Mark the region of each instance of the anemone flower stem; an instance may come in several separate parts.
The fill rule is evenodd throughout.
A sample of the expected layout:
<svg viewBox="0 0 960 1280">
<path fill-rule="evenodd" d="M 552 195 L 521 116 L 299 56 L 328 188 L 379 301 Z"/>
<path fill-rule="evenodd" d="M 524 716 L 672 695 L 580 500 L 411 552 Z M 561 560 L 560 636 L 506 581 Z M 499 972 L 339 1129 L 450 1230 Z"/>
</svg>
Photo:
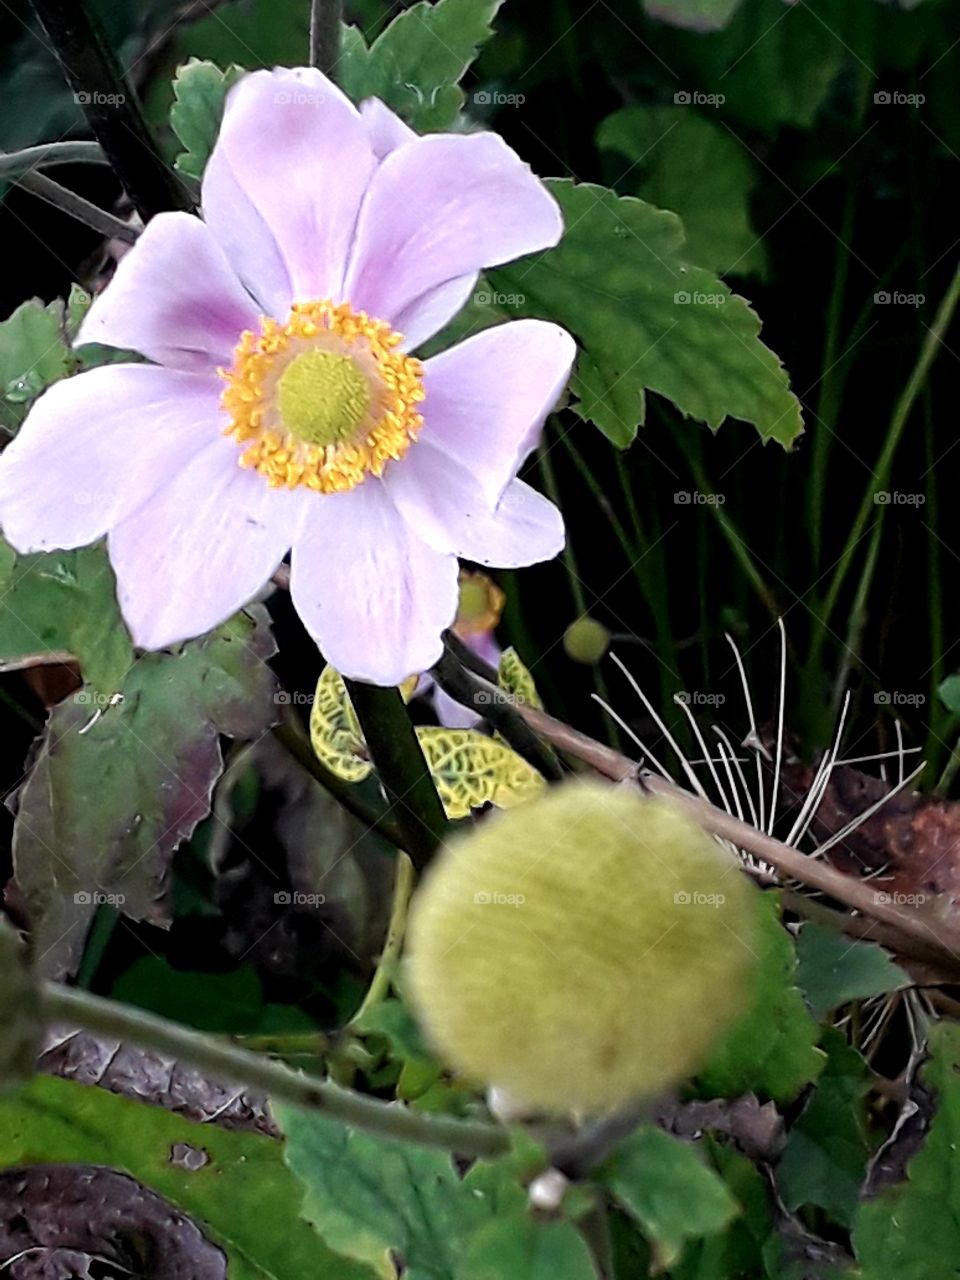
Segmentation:
<svg viewBox="0 0 960 1280">
<path fill-rule="evenodd" d="M 823 626 L 818 632 L 814 648 L 814 660 L 818 657 L 844 581 L 852 565 L 853 552 L 863 536 L 872 513 L 876 512 L 877 525 L 881 524 L 886 507 L 875 503 L 876 493 L 888 483 L 892 462 L 901 437 L 932 365 L 940 350 L 960 299 L 960 266 L 959 264 L 939 305 L 933 324 L 928 329 L 916 362 L 908 380 L 895 405 L 882 451 L 874 470 L 875 480 L 865 493 L 830 585 L 821 613 Z M 861 583 L 856 610 L 849 625 L 849 633 L 855 635 L 860 624 L 864 595 Z"/>
<path fill-rule="evenodd" d="M 343 13 L 343 0 L 311 0 L 309 44 L 309 57 L 310 65 L 324 72 L 330 79 L 335 80 L 341 53 L 341 36 Z"/>
<path fill-rule="evenodd" d="M 138 1045 L 190 1064 L 205 1074 L 266 1092 L 270 1098 L 307 1109 L 317 1110 L 344 1123 L 383 1137 L 404 1140 L 452 1151 L 464 1157 L 482 1158 L 503 1154 L 510 1147 L 510 1132 L 490 1124 L 459 1120 L 412 1111 L 401 1105 L 383 1102 L 294 1071 L 278 1063 L 151 1014 L 77 989 L 49 982 L 42 987 L 40 1002 L 42 1016 L 47 1023 L 70 1023 L 92 1033 Z"/>
<path fill-rule="evenodd" d="M 397 855 L 393 899 L 385 942 L 374 977 L 360 1006 L 347 1026 L 355 1026 L 360 1023 L 368 1011 L 378 1005 L 388 993 L 395 968 L 398 962 L 404 939 L 409 905 L 415 881 L 414 865 L 405 853 L 398 851 Z"/>
<path fill-rule="evenodd" d="M 31 172 L 12 179 L 16 185 L 59 209 L 78 221 L 109 237 L 118 239 L 128 244 L 135 244 L 139 233 L 134 227 L 73 192 L 44 174 Z"/>
<path fill-rule="evenodd" d="M 90 128 L 143 221 L 159 212 L 172 209 L 191 210 L 193 201 L 164 161 L 156 145 L 136 97 L 90 10 L 89 0 L 31 0 L 33 8 L 42 25 L 63 72 L 87 118 Z"/>
<path fill-rule="evenodd" d="M 65 164 L 77 164 L 90 163 L 104 165 L 108 163 L 99 143 L 87 141 L 62 141 L 36 145 L 12 152 L 0 152 L 0 178 L 13 180 L 39 169 Z"/>
<path fill-rule="evenodd" d="M 390 803 L 392 814 L 403 838 L 402 843 L 418 871 L 423 870 L 448 832 L 449 824 L 407 709 L 399 690 L 348 680 L 345 684 L 373 761 Z"/>
</svg>

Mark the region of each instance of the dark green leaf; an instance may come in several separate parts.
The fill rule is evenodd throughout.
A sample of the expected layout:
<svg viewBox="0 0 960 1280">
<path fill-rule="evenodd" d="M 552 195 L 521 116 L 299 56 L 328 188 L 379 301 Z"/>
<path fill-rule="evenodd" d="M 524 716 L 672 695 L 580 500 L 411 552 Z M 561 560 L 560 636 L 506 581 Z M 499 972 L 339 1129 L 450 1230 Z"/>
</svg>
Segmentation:
<svg viewBox="0 0 960 1280">
<path fill-rule="evenodd" d="M 537 1221 L 526 1210 L 519 1209 L 485 1225 L 468 1242 L 463 1259 L 455 1274 L 457 1280 L 555 1280 L 596 1280 L 597 1273 L 584 1239 L 569 1221 Z"/>
<path fill-rule="evenodd" d="M 767 259 L 762 241 L 750 223 L 749 198 L 758 180 L 753 158 L 729 132 L 687 104 L 664 107 L 628 107 L 614 113 L 602 122 L 597 137 L 599 146 L 625 156 L 626 188 L 658 207 L 680 215 L 686 235 L 686 251 L 692 261 L 720 275 L 762 273 Z"/>
<path fill-rule="evenodd" d="M 815 1015 L 820 1018 L 848 1001 L 862 999 L 900 989 L 910 984 L 910 979 L 885 950 L 873 943 L 854 941 L 833 929 L 810 922 L 803 925 L 797 943 L 798 983 Z"/>
<path fill-rule="evenodd" d="M 706 1166 L 696 1150 L 653 1126 L 644 1126 L 623 1142 L 597 1175 L 640 1226 L 651 1245 L 661 1268 L 671 1267 L 678 1261 L 688 1241 L 716 1234 L 724 1229 L 738 1213 L 737 1203 L 720 1178 Z"/>
<path fill-rule="evenodd" d="M 923 1070 L 924 1083 L 937 1095 L 938 1107 L 922 1150 L 908 1164 L 906 1181 L 885 1188 L 879 1195 L 861 1206 L 854 1231 L 854 1245 L 861 1264 L 863 1280 L 932 1280 L 956 1275 L 960 1256 L 960 1179 L 957 1175 L 958 1149 L 960 1145 L 960 1025 L 943 1023 L 934 1029 L 930 1043 L 932 1057 Z"/>
<path fill-rule="evenodd" d="M 547 184 L 563 207 L 567 230 L 558 248 L 490 273 L 495 289 L 516 300 L 506 308 L 513 314 L 538 316 L 560 322 L 578 337 L 583 348 L 572 386 L 580 401 L 577 409 L 620 447 L 628 446 L 645 419 L 645 397 L 648 390 L 667 397 L 684 413 L 717 429 L 729 416 L 753 423 L 764 440 L 776 440 L 787 448 L 802 431 L 800 408 L 779 359 L 759 341 L 760 322 L 749 306 L 711 273 L 687 264 L 684 248 L 680 219 L 632 197 L 619 197 L 605 188 L 559 180 Z"/>
<path fill-rule="evenodd" d="M 405 1280 L 455 1280 L 467 1241 L 474 1231 L 510 1206 L 522 1205 L 524 1196 L 503 1165 L 475 1165 L 468 1179 L 461 1178 L 449 1155 L 410 1143 L 372 1138 L 317 1113 L 280 1105 L 274 1109 L 285 1136 L 286 1161 L 306 1189 L 301 1212 L 331 1247 L 372 1266 L 382 1275 L 389 1274 L 390 1257 L 399 1255 L 406 1262 Z"/>
<path fill-rule="evenodd" d="M 101 1164 L 125 1171 L 203 1223 L 205 1229 L 229 1254 L 231 1280 L 374 1280 L 372 1272 L 331 1251 L 297 1214 L 298 1186 L 284 1165 L 280 1143 L 259 1135 L 193 1123 L 162 1108 L 133 1101 L 98 1088 L 50 1077 L 39 1077 L 15 1097 L 0 1101 L 0 1168 L 43 1163 Z"/>
<path fill-rule="evenodd" d="M 119 688 L 133 660 L 132 645 L 117 606 L 115 580 L 102 545 L 73 551 L 18 556 L 0 539 L 0 663 L 16 665 L 19 660 L 49 653 L 61 655 L 72 654 L 78 661 L 88 685 L 107 696 Z"/>
<path fill-rule="evenodd" d="M 106 902 L 133 918 L 168 924 L 167 893 L 171 853 L 209 811 L 212 788 L 222 769 L 220 734 L 246 739 L 258 736 L 275 719 L 274 680 L 265 660 L 275 651 L 265 612 L 259 606 L 174 654 L 152 653 L 142 656 L 124 681 L 120 698 L 107 698 L 86 688 L 53 709 L 33 770 L 19 793 L 13 844 L 16 877 L 28 900 L 38 961 L 46 973 L 61 975 L 75 967 L 90 919 L 99 903 Z"/>
<path fill-rule="evenodd" d="M 223 71 L 212 62 L 191 59 L 179 68 L 173 84 L 175 100 L 170 112 L 170 126 L 185 149 L 175 160 L 175 167 L 190 177 L 197 179 L 201 177 L 218 134 L 227 92 L 243 73 L 242 67 L 232 66 Z"/>
<path fill-rule="evenodd" d="M 752 1091 L 782 1103 L 792 1100 L 804 1085 L 818 1077 L 826 1059 L 817 1046 L 820 1030 L 810 1015 L 796 983 L 796 956 L 793 942 L 779 920 L 779 895 L 769 892 L 760 896 L 755 947 L 757 952 L 756 987 L 751 1008 L 714 1050 L 706 1067 L 698 1076 L 701 1087 L 710 1096 L 735 1096 Z"/>
<path fill-rule="evenodd" d="M 791 1129 L 786 1147 L 777 1168 L 777 1181 L 784 1204 L 791 1212 L 809 1204 L 824 1209 L 836 1223 L 849 1227 L 854 1214 L 865 1174 L 869 1148 L 866 1132 L 865 1097 L 869 1086 L 868 1069 L 862 1057 L 838 1032 L 829 1029 L 822 1043 L 828 1054 L 828 1062 L 808 1104 Z"/>
<path fill-rule="evenodd" d="M 465 100 L 458 83 L 475 58 L 479 47 L 492 35 L 491 23 L 504 0 L 439 0 L 432 4 L 423 1 L 401 12 L 369 47 L 357 27 L 346 27 L 340 73 L 342 87 L 356 101 L 372 96 L 382 99 L 420 132 L 447 129 L 453 124 Z"/>
</svg>

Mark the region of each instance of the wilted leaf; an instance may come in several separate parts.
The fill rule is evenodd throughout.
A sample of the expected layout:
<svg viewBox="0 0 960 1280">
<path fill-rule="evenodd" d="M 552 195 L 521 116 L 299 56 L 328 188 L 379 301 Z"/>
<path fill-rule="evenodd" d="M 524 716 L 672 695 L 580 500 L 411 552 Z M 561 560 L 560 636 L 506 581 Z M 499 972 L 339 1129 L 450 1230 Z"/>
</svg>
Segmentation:
<svg viewBox="0 0 960 1280">
<path fill-rule="evenodd" d="M 86 688 L 53 709 L 34 767 L 18 794 L 13 846 L 16 877 L 27 899 L 38 963 L 47 975 L 69 973 L 81 953 L 88 925 L 99 903 L 107 901 L 132 918 L 168 924 L 167 887 L 171 854 L 209 812 L 212 787 L 223 769 L 219 735 L 253 738 L 275 719 L 274 680 L 265 660 L 275 651 L 265 611 L 258 607 L 173 654 L 146 653 L 129 672 L 119 696 L 109 699 Z"/>
<path fill-rule="evenodd" d="M 664 107 L 627 107 L 605 118 L 597 133 L 598 146 L 615 152 L 629 163 L 627 177 L 628 189 L 659 208 L 669 210 L 681 216 L 685 233 L 685 251 L 691 261 L 720 275 L 762 273 L 767 259 L 763 242 L 750 223 L 749 198 L 757 182 L 756 168 L 749 152 L 723 127 L 682 104 Z"/>
<path fill-rule="evenodd" d="M 203 1223 L 210 1237 L 228 1251 L 230 1280 L 304 1280 L 305 1276 L 328 1280 L 372 1280 L 372 1273 L 333 1252 L 298 1215 L 299 1188 L 283 1162 L 281 1145 L 271 1138 L 192 1123 L 161 1108 L 130 1101 L 95 1087 L 40 1076 L 14 1098 L 0 1101 L 0 1166 L 7 1168 L 42 1163 L 93 1163 L 123 1170 Z"/>
<path fill-rule="evenodd" d="M 131 1262 L 155 1280 L 226 1280 L 228 1263 L 224 1253 L 207 1239 L 199 1225 L 155 1193 L 144 1188 L 127 1175 L 92 1165 L 43 1165 L 0 1173 L 0 1257 L 14 1264 L 9 1273 L 18 1280 L 48 1280 L 53 1276 L 94 1276 L 99 1266 L 108 1266 L 121 1275 L 130 1273 Z"/>
<path fill-rule="evenodd" d="M 821 1018 L 844 1003 L 897 990 L 910 985 L 910 979 L 885 950 L 874 943 L 851 940 L 834 929 L 808 922 L 803 925 L 797 941 L 798 981 L 815 1016 Z"/>
<path fill-rule="evenodd" d="M 955 1272 L 960 1252 L 960 1181 L 957 1177 L 957 1153 L 960 1142 L 960 1026 L 943 1023 L 933 1029 L 930 1042 L 932 1057 L 923 1070 L 924 1083 L 937 1094 L 938 1108 L 921 1151 L 910 1161 L 905 1181 L 889 1187 L 861 1206 L 854 1229 L 854 1245 L 861 1264 L 863 1280 L 931 1280 Z"/>
<path fill-rule="evenodd" d="M 345 27 L 343 52 L 339 73 L 344 90 L 356 101 L 372 96 L 382 99 L 420 132 L 447 129 L 453 124 L 465 100 L 458 83 L 471 64 L 479 48 L 492 34 L 491 23 L 504 0 L 438 0 L 434 3 L 421 2 L 401 12 L 368 48 L 358 27 Z"/>
<path fill-rule="evenodd" d="M 597 1175 L 625 1209 L 637 1222 L 648 1239 L 661 1268 L 673 1266 L 681 1255 L 687 1242 L 716 1234 L 724 1229 L 739 1212 L 737 1203 L 720 1178 L 707 1167 L 696 1150 L 648 1124 L 638 1130 L 621 1144 Z"/>
<path fill-rule="evenodd" d="M 750 1009 L 714 1049 L 705 1068 L 698 1075 L 699 1085 L 707 1095 L 733 1096 L 752 1091 L 780 1102 L 791 1101 L 804 1085 L 818 1077 L 826 1058 L 817 1047 L 819 1028 L 812 1018 L 795 983 L 796 957 L 793 943 L 780 922 L 780 896 L 769 891 L 759 897 L 757 927 L 754 944 L 757 955 L 755 986 Z"/>
<path fill-rule="evenodd" d="M 488 803 L 507 809 L 537 795 L 545 785 L 543 777 L 514 751 L 503 743 L 477 731 L 451 729 L 429 726 L 417 728 L 417 735 L 448 817 L 452 820 L 468 817 L 471 811 Z"/>
<path fill-rule="evenodd" d="M 850 1225 L 857 1205 L 866 1170 L 869 1147 L 866 1133 L 865 1098 L 869 1085 L 867 1066 L 860 1054 L 838 1033 L 830 1030 L 822 1043 L 828 1052 L 827 1064 L 806 1107 L 791 1128 L 787 1144 L 777 1168 L 777 1183 L 786 1208 L 792 1212 L 805 1205 L 813 1205 L 824 1209 L 834 1221 L 844 1226 Z"/>
<path fill-rule="evenodd" d="M 33 972 L 27 961 L 23 946 L 7 921 L 0 916 L 0 1052 L 0 1094 L 30 1078 L 34 1070 L 41 1041 L 42 1025 L 39 1015 L 39 993 Z"/>
<path fill-rule="evenodd" d="M 175 168 L 197 180 L 201 177 L 218 135 L 227 92 L 243 73 L 243 68 L 234 65 L 223 70 L 211 62 L 192 58 L 179 68 L 173 83 L 175 99 L 170 111 L 170 126 L 185 149 L 176 157 Z"/>
<path fill-rule="evenodd" d="M 206 1078 L 191 1065 L 134 1045 L 83 1031 L 56 1026 L 47 1029 L 43 1050 L 37 1062 L 38 1071 L 86 1085 L 95 1085 L 139 1102 L 155 1104 L 193 1121 L 214 1123 L 228 1129 L 242 1129 L 276 1136 L 276 1129 L 268 1112 L 266 1096 L 258 1092 Z"/>
<path fill-rule="evenodd" d="M 0 539 L 0 665 L 14 666 L 20 660 L 48 653 L 59 655 L 72 654 L 78 661 L 87 683 L 105 696 L 118 690 L 133 661 L 133 648 L 117 605 L 115 579 L 102 545 L 77 550 L 19 556 Z"/>
<path fill-rule="evenodd" d="M 779 359 L 759 341 L 760 321 L 747 303 L 708 271 L 689 265 L 679 218 L 632 197 L 621 197 L 602 187 L 552 179 L 548 185 L 563 208 L 567 231 L 558 248 L 490 273 L 497 290 L 516 299 L 506 307 L 513 315 L 546 317 L 567 327 L 583 346 L 572 385 L 582 417 L 594 422 L 619 448 L 628 446 L 645 420 L 646 391 L 654 391 L 672 401 L 681 412 L 716 429 L 730 416 L 753 424 L 764 441 L 775 440 L 788 448 L 802 431 L 801 411 Z"/>
</svg>

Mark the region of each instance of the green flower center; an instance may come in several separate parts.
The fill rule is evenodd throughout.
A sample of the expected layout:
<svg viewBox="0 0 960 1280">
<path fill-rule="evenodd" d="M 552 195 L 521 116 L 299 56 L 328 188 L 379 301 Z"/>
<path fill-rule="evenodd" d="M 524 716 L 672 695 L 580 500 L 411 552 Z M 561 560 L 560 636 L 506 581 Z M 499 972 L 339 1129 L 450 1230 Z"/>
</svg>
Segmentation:
<svg viewBox="0 0 960 1280">
<path fill-rule="evenodd" d="M 349 356 L 321 350 L 310 350 L 294 358 L 282 374 L 277 385 L 277 405 L 285 428 L 304 443 L 325 447 L 345 443 L 353 439 L 370 410 L 371 394 L 369 382 L 355 361 Z"/>
</svg>

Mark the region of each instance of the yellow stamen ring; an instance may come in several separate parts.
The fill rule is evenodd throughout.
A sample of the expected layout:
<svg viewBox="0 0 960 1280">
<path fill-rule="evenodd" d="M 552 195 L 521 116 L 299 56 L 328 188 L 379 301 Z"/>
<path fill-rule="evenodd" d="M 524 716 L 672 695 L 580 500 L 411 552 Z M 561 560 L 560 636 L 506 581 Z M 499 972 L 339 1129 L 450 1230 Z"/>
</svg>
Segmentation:
<svg viewBox="0 0 960 1280">
<path fill-rule="evenodd" d="M 370 475 L 380 476 L 389 460 L 404 456 L 424 423 L 417 406 L 424 400 L 422 363 L 398 350 L 403 339 L 385 323 L 353 310 L 346 302 L 315 301 L 295 304 L 285 325 L 264 316 L 259 336 L 248 330 L 242 334 L 231 370 L 219 370 L 227 384 L 219 403 L 232 419 L 224 432 L 246 447 L 239 457 L 239 465 L 257 470 L 272 487 L 307 487 L 323 493 L 343 492 L 356 486 Z"/>
</svg>

